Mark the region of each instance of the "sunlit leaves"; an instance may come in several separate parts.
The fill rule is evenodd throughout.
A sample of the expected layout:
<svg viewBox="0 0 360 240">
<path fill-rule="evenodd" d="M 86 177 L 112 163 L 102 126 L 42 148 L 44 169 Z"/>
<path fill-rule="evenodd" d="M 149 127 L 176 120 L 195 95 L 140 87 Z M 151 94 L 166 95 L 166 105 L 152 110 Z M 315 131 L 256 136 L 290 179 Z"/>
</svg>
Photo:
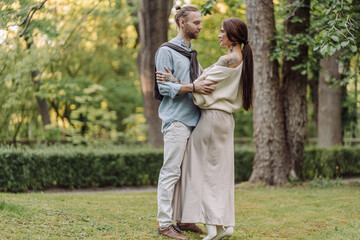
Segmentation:
<svg viewBox="0 0 360 240">
<path fill-rule="evenodd" d="M 213 6 L 216 2 L 216 0 L 207 0 L 205 3 L 200 6 L 201 15 L 204 16 L 211 14 L 211 13 Z"/>
<path fill-rule="evenodd" d="M 247 1 L 231 0 L 206 0 L 204 4 L 201 0 L 200 9 L 202 16 L 205 16 L 210 15 L 214 13 L 214 6 L 215 8 L 217 4 L 222 4 L 226 6 L 233 14 L 232 17 L 241 17 L 238 15 L 234 13 L 238 11 L 243 8 L 246 2 Z"/>
<path fill-rule="evenodd" d="M 315 38 L 314 47 L 314 51 L 319 51 L 321 55 L 325 57 L 333 55 L 337 51 L 344 49 L 349 49 L 352 53 L 356 53 L 358 50 L 356 43 L 354 34 L 359 34 L 360 27 L 358 23 L 352 19 L 355 14 L 360 14 L 355 11 L 356 6 L 352 5 L 352 1 L 338 1 L 332 0 L 330 4 L 328 1 L 323 1 L 319 0 L 316 4 L 313 5 L 314 11 L 321 12 L 321 16 L 314 18 L 317 22 L 318 37 Z"/>
<path fill-rule="evenodd" d="M 330 1 L 321 0 L 311 1 L 311 16 L 309 32 L 304 33 L 293 36 L 289 34 L 284 34 L 283 26 L 283 22 L 288 20 L 295 23 L 301 23 L 300 19 L 291 15 L 294 10 L 301 6 L 302 1 L 298 0 L 291 5 L 285 3 L 287 1 L 280 1 L 277 11 L 276 17 L 278 18 L 277 25 L 278 32 L 273 38 L 277 43 L 275 48 L 271 49 L 271 60 L 277 59 L 281 61 L 283 56 L 286 60 L 293 60 L 298 56 L 300 47 L 303 43 L 309 47 L 309 58 L 306 63 L 301 63 L 300 65 L 293 67 L 293 70 L 299 70 L 303 74 L 310 73 L 309 69 L 315 70 L 319 68 L 316 62 L 316 58 L 331 56 L 338 51 L 343 51 L 340 57 L 350 59 L 360 52 L 355 39 L 360 39 L 360 33 L 358 21 L 360 16 L 358 4 L 352 4 L 353 1 Z"/>
<path fill-rule="evenodd" d="M 19 24 L 31 7 L 38 3 L 31 1 L 9 1 L 0 3 L 2 26 L 7 26 L 6 33 L 10 33 L 13 38 L 0 47 L 0 78 L 7 81 L 0 81 L 0 99 L 2 107 L 0 118 L 0 137 L 10 137 L 14 132 L 13 119 L 31 119 L 30 124 L 21 126 L 20 137 L 30 137 L 29 132 L 35 132 L 41 136 L 58 138 L 58 134 L 51 134 L 55 132 L 76 138 L 81 134 L 87 139 L 91 137 L 111 138 L 116 135 L 116 131 L 122 131 L 125 127 L 121 121 L 134 112 L 136 107 L 142 104 L 140 90 L 136 84 L 136 49 L 132 49 L 137 36 L 135 28 L 129 27 L 134 21 L 127 8 L 126 2 L 122 0 L 100 1 L 66 1 L 48 1 L 43 7 L 35 13 L 24 38 L 19 38 L 9 29 L 15 24 Z M 49 106 L 52 125 L 42 130 L 35 97 L 45 98 Z M 20 3 L 17 8 L 10 7 L 14 3 Z M 85 16 L 93 8 L 92 12 Z"/>
</svg>

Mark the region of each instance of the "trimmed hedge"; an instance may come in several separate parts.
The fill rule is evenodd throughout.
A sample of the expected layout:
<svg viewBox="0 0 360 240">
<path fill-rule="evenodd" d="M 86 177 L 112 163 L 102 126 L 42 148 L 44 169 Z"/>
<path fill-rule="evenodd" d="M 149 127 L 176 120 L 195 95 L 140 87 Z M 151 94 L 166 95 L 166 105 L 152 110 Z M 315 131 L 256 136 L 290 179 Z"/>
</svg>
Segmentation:
<svg viewBox="0 0 360 240">
<path fill-rule="evenodd" d="M 81 149 L 72 149 L 67 151 L 58 149 L 34 150 L 19 150 L 10 149 L 6 150 L 0 150 L 0 191 L 9 191 L 16 192 L 31 189 L 39 190 L 51 187 L 74 188 L 95 187 L 112 186 L 139 185 L 156 184 L 159 170 L 162 164 L 162 153 L 160 150 L 136 151 L 132 152 L 122 151 L 113 151 Z"/>
<path fill-rule="evenodd" d="M 307 148 L 304 152 L 303 159 L 301 165 L 300 178 L 309 180 L 316 178 L 331 178 L 347 176 L 360 175 L 360 147 L 340 146 L 339 147 L 325 148 L 315 148 L 317 147 Z"/>
<path fill-rule="evenodd" d="M 99 187 L 110 186 L 131 186 L 156 184 L 163 159 L 163 151 L 158 149 L 143 149 L 133 151 L 106 149 L 99 150 L 93 149 L 70 148 L 58 149 L 48 148 L 46 149 L 25 150 L 11 149 L 0 149 L 0 191 L 4 192 L 8 191 L 15 192 L 25 191 L 30 189 L 39 190 L 52 187 L 71 188 Z M 305 151 L 301 167 L 300 178 L 305 179 L 312 179 L 316 177 L 333 177 L 360 174 L 360 148 L 339 147 L 328 149 L 312 148 Z M 250 177 L 254 155 L 253 150 L 235 149 L 235 182 L 246 181 Z"/>
</svg>

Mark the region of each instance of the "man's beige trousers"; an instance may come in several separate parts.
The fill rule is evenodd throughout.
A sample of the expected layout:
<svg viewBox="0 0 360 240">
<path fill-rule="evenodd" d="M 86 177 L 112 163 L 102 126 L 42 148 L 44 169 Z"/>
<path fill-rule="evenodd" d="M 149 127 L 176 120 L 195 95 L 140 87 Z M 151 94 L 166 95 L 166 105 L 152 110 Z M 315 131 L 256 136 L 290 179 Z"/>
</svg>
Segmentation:
<svg viewBox="0 0 360 240">
<path fill-rule="evenodd" d="M 172 202 L 174 193 L 174 189 L 175 185 L 179 179 L 181 174 L 181 166 L 187 143 L 190 135 L 194 127 L 189 127 L 178 121 L 174 121 L 164 132 L 164 158 L 163 165 L 160 171 L 158 183 L 158 212 L 157 219 L 158 219 L 160 228 L 163 228 L 173 224 L 172 217 L 173 211 L 172 206 Z"/>
</svg>

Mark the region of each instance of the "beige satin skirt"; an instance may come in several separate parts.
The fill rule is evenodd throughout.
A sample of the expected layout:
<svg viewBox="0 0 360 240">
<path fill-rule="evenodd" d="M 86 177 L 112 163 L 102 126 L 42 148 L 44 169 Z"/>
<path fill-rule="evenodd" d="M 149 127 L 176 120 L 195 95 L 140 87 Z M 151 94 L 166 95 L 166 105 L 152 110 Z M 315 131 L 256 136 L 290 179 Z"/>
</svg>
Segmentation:
<svg viewBox="0 0 360 240">
<path fill-rule="evenodd" d="M 181 177 L 175 188 L 173 203 L 173 220 L 185 223 L 199 223 L 228 226 L 235 226 L 234 197 L 234 120 L 232 114 L 217 110 L 206 110 L 202 109 L 199 123 L 191 134 L 183 160 Z"/>
</svg>

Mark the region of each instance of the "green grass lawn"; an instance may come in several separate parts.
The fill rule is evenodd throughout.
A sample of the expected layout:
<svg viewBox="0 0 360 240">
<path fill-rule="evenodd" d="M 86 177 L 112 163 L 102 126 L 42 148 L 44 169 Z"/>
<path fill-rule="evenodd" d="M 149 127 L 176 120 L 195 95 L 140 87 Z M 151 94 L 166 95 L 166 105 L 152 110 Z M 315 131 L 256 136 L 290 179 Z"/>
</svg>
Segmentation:
<svg viewBox="0 0 360 240">
<path fill-rule="evenodd" d="M 50 194 L 45 193 L 15 194 L 0 193 L 0 239 L 168 239 L 158 235 L 156 218 L 157 204 L 155 191 L 144 193 L 72 193 Z M 236 215 L 236 226 L 234 235 L 231 239 L 319 239 L 323 240 L 334 239 L 360 239 L 360 187 L 343 186 L 337 187 L 309 187 L 278 188 L 266 187 L 258 187 L 246 189 L 238 187 L 235 193 Z M 199 235 L 186 233 L 192 239 L 201 239 Z"/>
</svg>

